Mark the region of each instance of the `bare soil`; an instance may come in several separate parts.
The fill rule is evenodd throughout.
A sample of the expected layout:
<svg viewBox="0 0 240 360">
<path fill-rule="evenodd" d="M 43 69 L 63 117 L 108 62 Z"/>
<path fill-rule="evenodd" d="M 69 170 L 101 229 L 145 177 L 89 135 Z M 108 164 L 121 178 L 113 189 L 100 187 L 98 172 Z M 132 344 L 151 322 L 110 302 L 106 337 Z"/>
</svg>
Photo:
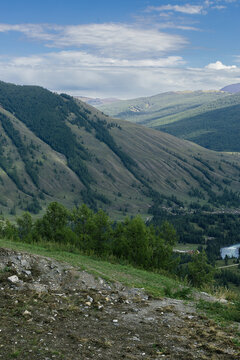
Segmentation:
<svg viewBox="0 0 240 360">
<path fill-rule="evenodd" d="M 83 271 L 79 271 L 68 265 L 60 263 L 50 259 L 4 249 L 0 249 L 0 359 L 48 360 L 53 359 L 79 360 L 96 359 L 112 360 L 117 359 L 170 359 L 175 360 L 202 359 L 211 360 L 220 359 L 225 360 L 230 359 L 235 360 L 240 359 L 239 348 L 233 342 L 235 331 L 234 327 L 222 328 L 204 315 L 196 312 L 194 302 L 171 299 L 151 299 L 140 289 L 129 289 L 118 283 L 110 284 Z"/>
</svg>

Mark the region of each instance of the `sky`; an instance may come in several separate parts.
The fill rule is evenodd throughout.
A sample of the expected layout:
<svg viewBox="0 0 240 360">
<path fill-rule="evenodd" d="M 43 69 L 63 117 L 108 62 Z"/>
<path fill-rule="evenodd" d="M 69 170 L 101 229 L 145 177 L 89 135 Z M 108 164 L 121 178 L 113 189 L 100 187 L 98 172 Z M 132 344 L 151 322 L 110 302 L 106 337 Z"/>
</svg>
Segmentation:
<svg viewBox="0 0 240 360">
<path fill-rule="evenodd" d="M 39 85 L 56 92 L 63 92 L 73 95 L 93 97 L 112 97 L 124 99 L 153 95 L 168 91 L 201 90 L 219 89 L 227 85 L 240 82 L 240 0 L 197 0 L 193 1 L 177 0 L 123 0 L 119 1 L 109 0 L 43 0 L 39 1 L 27 0 L 0 1 L 0 80 L 17 84 Z"/>
</svg>

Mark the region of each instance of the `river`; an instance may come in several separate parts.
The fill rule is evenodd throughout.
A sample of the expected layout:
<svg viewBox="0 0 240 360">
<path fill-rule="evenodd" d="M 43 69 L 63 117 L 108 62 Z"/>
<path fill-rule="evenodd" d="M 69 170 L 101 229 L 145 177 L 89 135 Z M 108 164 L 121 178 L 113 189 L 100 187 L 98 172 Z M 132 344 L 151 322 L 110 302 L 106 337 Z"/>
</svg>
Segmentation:
<svg viewBox="0 0 240 360">
<path fill-rule="evenodd" d="M 234 244 L 236 245 L 232 245 L 228 247 L 224 247 L 220 249 L 220 251 L 222 259 L 224 259 L 226 255 L 230 258 L 233 257 L 237 258 L 239 255 L 240 244 Z"/>
</svg>

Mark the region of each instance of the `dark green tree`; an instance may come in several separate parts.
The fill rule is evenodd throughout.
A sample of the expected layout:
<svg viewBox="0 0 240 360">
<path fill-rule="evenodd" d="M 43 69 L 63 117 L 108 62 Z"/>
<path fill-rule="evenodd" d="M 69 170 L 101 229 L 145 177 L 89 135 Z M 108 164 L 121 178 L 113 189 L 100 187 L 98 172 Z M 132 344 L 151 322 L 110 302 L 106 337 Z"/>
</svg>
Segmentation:
<svg viewBox="0 0 240 360">
<path fill-rule="evenodd" d="M 68 210 L 62 205 L 56 202 L 51 202 L 53 203 L 50 203 L 45 214 L 42 219 L 37 220 L 35 224 L 35 232 L 36 236 L 47 239 L 47 240 L 51 241 L 51 240 L 55 241 L 60 239 L 61 237 L 61 233 L 66 227 L 68 223 L 70 215 Z"/>
<path fill-rule="evenodd" d="M 17 227 L 19 239 L 30 242 L 32 238 L 33 223 L 31 215 L 27 212 L 23 214 L 22 217 L 17 218 L 17 223 L 18 229 Z"/>
<path fill-rule="evenodd" d="M 176 232 L 172 225 L 165 221 L 161 226 L 158 232 L 155 236 L 152 236 L 152 268 L 163 269 L 171 271 L 176 267 L 178 263 L 178 259 L 173 257 L 173 248 L 176 243 L 177 239 Z"/>
<path fill-rule="evenodd" d="M 204 251 L 200 253 L 197 253 L 197 252 L 193 255 L 192 260 L 188 265 L 188 278 L 192 284 L 192 285 L 200 288 L 204 285 L 207 285 L 212 283 L 214 278 L 214 267 L 209 264 L 208 263 L 206 254 Z"/>
</svg>

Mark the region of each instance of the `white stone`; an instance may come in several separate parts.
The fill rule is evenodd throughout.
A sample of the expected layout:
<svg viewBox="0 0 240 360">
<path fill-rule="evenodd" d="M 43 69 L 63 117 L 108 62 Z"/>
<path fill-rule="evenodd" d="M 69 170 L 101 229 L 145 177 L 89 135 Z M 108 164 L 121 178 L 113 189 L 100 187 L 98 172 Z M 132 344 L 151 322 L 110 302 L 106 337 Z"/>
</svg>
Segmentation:
<svg viewBox="0 0 240 360">
<path fill-rule="evenodd" d="M 225 299 L 221 298 L 219 301 L 220 303 L 227 304 L 229 302 Z"/>
<path fill-rule="evenodd" d="M 32 313 L 27 310 L 25 310 L 23 314 L 24 316 L 31 315 L 31 314 Z"/>
<path fill-rule="evenodd" d="M 8 276 L 8 280 L 12 283 L 14 284 L 19 282 L 20 281 L 18 277 L 19 276 L 13 275 L 9 277 Z"/>
</svg>

